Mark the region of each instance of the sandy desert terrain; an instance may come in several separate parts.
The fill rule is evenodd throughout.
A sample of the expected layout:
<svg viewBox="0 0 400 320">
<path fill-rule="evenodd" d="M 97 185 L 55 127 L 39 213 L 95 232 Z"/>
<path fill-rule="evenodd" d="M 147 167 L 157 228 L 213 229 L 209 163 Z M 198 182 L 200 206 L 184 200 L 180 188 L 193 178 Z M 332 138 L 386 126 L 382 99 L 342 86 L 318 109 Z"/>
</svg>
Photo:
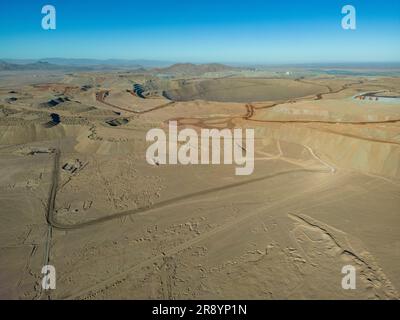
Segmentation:
<svg viewBox="0 0 400 320">
<path fill-rule="evenodd" d="M 0 78 L 0 298 L 25 299 L 379 299 L 400 299 L 400 77 L 315 75 L 296 77 L 271 77 L 210 73 L 205 78 L 199 75 L 164 78 L 155 74 L 132 72 L 81 72 L 4 73 Z M 248 176 L 234 176 L 234 165 L 151 165 L 146 162 L 146 132 L 152 128 L 168 129 L 169 120 L 176 120 L 180 128 L 192 128 L 198 131 L 203 128 L 252 128 L 255 132 L 254 173 Z M 57 271 L 57 289 L 46 291 L 41 289 L 42 265 L 53 264 Z M 342 268 L 352 264 L 357 270 L 357 289 L 342 290 Z"/>
</svg>

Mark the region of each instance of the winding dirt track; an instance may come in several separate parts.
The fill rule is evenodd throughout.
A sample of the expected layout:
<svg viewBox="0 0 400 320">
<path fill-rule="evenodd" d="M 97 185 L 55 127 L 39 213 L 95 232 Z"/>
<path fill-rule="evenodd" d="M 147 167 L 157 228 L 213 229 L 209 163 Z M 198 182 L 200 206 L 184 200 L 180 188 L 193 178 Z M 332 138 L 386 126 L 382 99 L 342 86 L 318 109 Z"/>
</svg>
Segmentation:
<svg viewBox="0 0 400 320">
<path fill-rule="evenodd" d="M 329 170 L 296 169 L 292 170 L 284 171 L 260 177 L 226 185 L 184 195 L 162 201 L 153 205 L 131 210 L 121 212 L 108 216 L 75 224 L 65 224 L 58 221 L 55 216 L 55 202 L 58 185 L 59 176 L 60 172 L 59 167 L 60 151 L 56 150 L 54 154 L 54 166 L 52 180 L 52 184 L 48 204 L 46 217 L 48 225 L 56 229 L 63 230 L 72 230 L 86 227 L 131 215 L 150 211 L 173 205 L 179 202 L 196 197 L 198 197 L 209 194 L 261 181 L 288 174 L 302 172 L 318 172 L 323 173 L 332 172 Z"/>
<path fill-rule="evenodd" d="M 284 171 L 260 177 L 209 189 L 204 190 L 162 201 L 154 205 L 126 211 L 109 216 L 102 217 L 97 219 L 75 224 L 64 224 L 56 220 L 55 211 L 55 204 L 60 172 L 60 161 L 61 153 L 59 149 L 55 149 L 54 154 L 54 162 L 51 185 L 47 208 L 46 218 L 48 226 L 47 238 L 45 244 L 45 250 L 44 265 L 48 264 L 50 256 L 51 240 L 53 229 L 60 230 L 74 230 L 95 225 L 127 216 L 135 214 L 148 212 L 169 206 L 182 203 L 186 200 L 217 192 L 220 191 L 242 186 L 253 183 L 289 174 L 302 172 L 317 173 L 333 173 L 332 168 L 328 166 L 326 170 L 316 170 L 302 168 Z M 218 232 L 226 229 L 258 213 L 258 210 L 242 217 L 230 223 L 217 228 L 203 235 L 184 243 L 185 248 Z M 124 271 L 123 274 L 129 273 L 132 269 L 140 268 L 142 264 L 147 265 L 159 256 L 143 261 L 143 263 L 136 265 L 129 269 Z M 99 286 L 104 286 L 104 282 L 93 287 L 88 288 L 85 292 L 91 292 L 95 288 L 99 288 Z M 119 274 L 106 280 L 107 283 L 114 281 L 116 277 L 120 278 L 121 274 Z M 305 191 L 283 200 L 285 202 L 294 197 L 296 197 L 308 191 Z M 172 251 L 180 250 L 182 245 L 172 249 Z M 38 298 L 43 298 L 42 291 Z M 321 185 L 317 185 L 312 188 L 321 187 Z M 82 295 L 81 291 L 78 295 Z M 47 296 L 48 300 L 51 297 Z"/>
<path fill-rule="evenodd" d="M 276 173 L 227 185 L 195 192 L 163 201 L 151 206 L 130 210 L 88 221 L 76 224 L 64 224 L 58 221 L 55 216 L 55 204 L 60 171 L 60 160 L 61 152 L 57 148 L 54 153 L 54 163 L 51 186 L 48 202 L 46 219 L 48 226 L 48 233 L 45 245 L 45 262 L 49 262 L 51 243 L 51 237 L 53 229 L 64 230 L 74 230 L 95 225 L 130 215 L 147 212 L 169 206 L 181 203 L 186 200 L 220 191 L 242 186 L 253 183 L 289 174 L 302 172 L 317 173 L 332 173 L 331 167 L 324 170 L 316 170 L 302 168 L 289 170 Z M 92 293 L 102 289 L 109 284 L 119 280 L 125 275 L 137 269 L 139 269 L 156 261 L 161 258 L 166 254 L 171 255 L 187 248 L 194 244 L 222 231 L 226 230 L 251 217 L 260 213 L 261 209 L 240 217 L 226 224 L 224 224 L 210 231 L 173 248 L 166 253 L 161 254 L 148 259 L 94 285 L 70 296 L 65 297 L 71 299 L 92 294 Z M 278 206 L 302 195 L 305 193 L 312 192 L 326 185 L 328 183 L 323 183 L 314 186 L 297 194 L 287 197 L 280 201 L 262 208 L 263 211 L 268 208 Z M 39 296 L 39 299 L 43 298 L 42 291 Z M 47 299 L 52 298 L 47 295 Z"/>
</svg>

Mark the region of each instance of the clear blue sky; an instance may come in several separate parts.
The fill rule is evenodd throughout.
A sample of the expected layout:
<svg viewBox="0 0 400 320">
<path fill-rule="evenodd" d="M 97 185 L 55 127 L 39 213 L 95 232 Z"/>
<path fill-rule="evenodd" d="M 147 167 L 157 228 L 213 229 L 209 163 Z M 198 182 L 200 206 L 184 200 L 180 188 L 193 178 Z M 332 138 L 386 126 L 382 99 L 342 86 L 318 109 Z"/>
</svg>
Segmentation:
<svg viewBox="0 0 400 320">
<path fill-rule="evenodd" d="M 400 61 L 400 0 L 394 0 L 208 0 L 153 0 L 142 1 L 132 0 L 88 1 L 64 0 L 0 0 L 0 58 L 30 58 L 37 59 L 47 57 L 82 58 L 154 59 L 187 62 L 231 62 L 270 63 Z M 46 4 L 55 5 L 57 12 L 57 30 L 46 31 L 41 28 L 41 7 Z M 357 11 L 357 30 L 343 30 L 341 26 L 341 7 L 347 4 L 353 5 Z"/>
</svg>

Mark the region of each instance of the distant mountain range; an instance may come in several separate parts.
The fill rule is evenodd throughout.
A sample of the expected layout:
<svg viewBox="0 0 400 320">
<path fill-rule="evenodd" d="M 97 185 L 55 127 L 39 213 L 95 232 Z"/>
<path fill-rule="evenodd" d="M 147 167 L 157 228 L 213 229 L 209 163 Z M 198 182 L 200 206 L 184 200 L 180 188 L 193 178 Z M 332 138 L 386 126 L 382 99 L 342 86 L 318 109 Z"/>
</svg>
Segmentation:
<svg viewBox="0 0 400 320">
<path fill-rule="evenodd" d="M 168 61 L 148 60 L 135 60 L 113 59 L 104 60 L 94 59 L 45 58 L 40 60 L 24 59 L 0 59 L 0 71 L 27 71 L 31 70 L 54 71 L 85 71 L 130 70 L 142 73 L 156 73 L 176 75 L 192 75 L 196 76 L 211 72 L 220 72 L 256 69 L 259 70 L 270 70 L 290 68 L 296 68 L 314 70 L 324 73 L 333 71 L 350 70 L 378 70 L 383 72 L 400 69 L 400 63 L 396 62 L 392 63 L 332 63 L 277 65 L 240 65 L 238 64 L 228 65 L 217 63 L 196 64 L 190 63 L 178 63 L 174 64 Z"/>
<path fill-rule="evenodd" d="M 120 60 L 114 59 L 106 60 L 84 59 L 47 58 L 39 61 L 29 60 L 22 60 L 10 59 L 0 60 L 0 71 L 27 71 L 31 70 L 46 71 L 79 71 L 102 70 L 112 70 L 119 69 L 124 70 L 129 69 L 144 72 L 152 72 L 168 74 L 200 75 L 209 72 L 220 72 L 232 70 L 239 70 L 239 68 L 216 63 L 204 64 L 181 63 L 173 64 L 161 61 L 143 60 Z"/>
<path fill-rule="evenodd" d="M 34 65 L 38 63 L 47 63 L 50 65 L 62 66 L 63 68 L 68 67 L 81 67 L 97 69 L 107 69 L 130 68 L 135 69 L 144 67 L 145 68 L 153 68 L 160 67 L 158 68 L 169 66 L 172 64 L 171 62 L 154 60 L 143 60 L 145 59 L 137 60 L 111 59 L 104 60 L 96 59 L 86 59 L 64 58 L 44 58 L 39 60 L 27 59 L 0 59 L 1 63 L 5 64 L 6 63 L 15 65 L 11 67 L 13 68 L 21 70 L 17 65 L 24 65 L 29 67 L 29 65 Z M 52 68 L 56 70 L 56 67 Z"/>
<path fill-rule="evenodd" d="M 32 70 L 43 71 L 47 71 L 66 70 L 64 71 L 80 70 L 84 71 L 85 70 L 89 70 L 89 68 L 81 67 L 77 68 L 77 67 L 52 64 L 48 62 L 40 61 L 33 62 L 22 64 L 12 63 L 0 60 L 0 71 L 27 71 Z"/>
<path fill-rule="evenodd" d="M 62 65 L 81 66 L 106 66 L 123 67 L 138 68 L 142 67 L 146 68 L 163 67 L 170 66 L 172 62 L 157 60 L 152 60 L 138 59 L 134 60 L 122 59 L 108 59 L 104 60 L 96 59 L 76 59 L 54 58 L 46 58 L 40 60 L 45 61 L 50 63 Z"/>
<path fill-rule="evenodd" d="M 235 70 L 239 70 L 239 68 L 217 63 L 202 64 L 182 63 L 178 63 L 165 68 L 157 68 L 152 70 L 154 71 L 166 74 L 185 74 L 198 75 L 210 72 L 221 72 Z"/>
</svg>

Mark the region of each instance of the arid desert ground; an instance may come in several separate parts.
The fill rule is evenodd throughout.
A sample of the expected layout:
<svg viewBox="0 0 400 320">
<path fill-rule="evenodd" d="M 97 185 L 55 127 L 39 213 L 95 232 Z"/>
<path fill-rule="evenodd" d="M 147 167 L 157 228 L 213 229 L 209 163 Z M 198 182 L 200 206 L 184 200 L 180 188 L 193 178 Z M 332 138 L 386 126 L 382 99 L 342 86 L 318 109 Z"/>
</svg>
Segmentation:
<svg viewBox="0 0 400 320">
<path fill-rule="evenodd" d="M 315 73 L 215 70 L 211 69 L 203 73 L 191 72 L 167 76 L 165 70 L 145 71 L 82 71 L 76 72 L 26 71 L 0 72 L 0 298 L 21 299 L 399 299 L 400 279 L 400 78 L 392 75 L 338 75 Z M 179 128 L 255 129 L 254 173 L 247 176 L 235 176 L 234 165 L 150 165 L 145 158 L 147 147 L 146 134 L 152 127 L 167 130 L 170 119 L 177 121 Z M 56 268 L 57 285 L 55 290 L 43 290 L 41 268 L 48 263 Z M 344 265 L 355 266 L 357 274 L 356 290 L 344 290 L 341 285 Z"/>
</svg>

